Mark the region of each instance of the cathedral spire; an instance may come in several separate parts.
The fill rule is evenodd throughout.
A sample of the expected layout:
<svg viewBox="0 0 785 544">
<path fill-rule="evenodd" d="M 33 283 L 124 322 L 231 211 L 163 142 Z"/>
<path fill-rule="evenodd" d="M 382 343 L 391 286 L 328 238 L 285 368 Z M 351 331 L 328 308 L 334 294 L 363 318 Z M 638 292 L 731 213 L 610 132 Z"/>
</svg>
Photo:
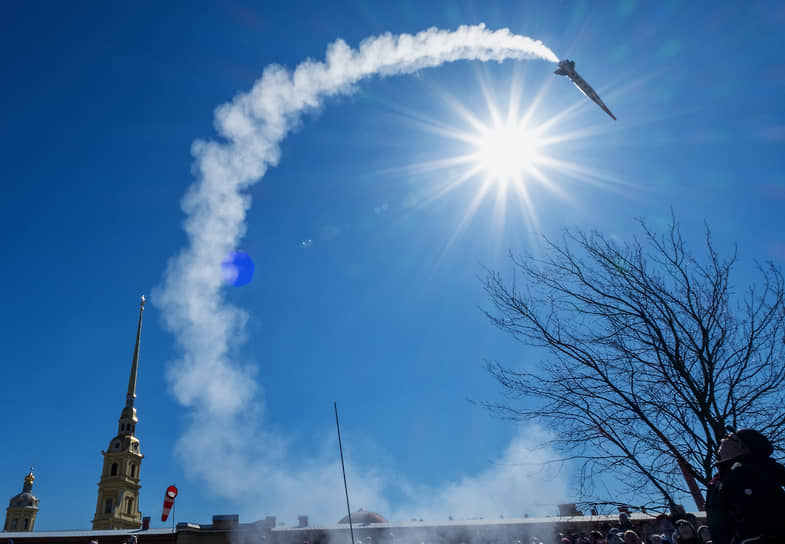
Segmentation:
<svg viewBox="0 0 785 544">
<path fill-rule="evenodd" d="M 145 298 L 142 294 L 140 305 L 136 339 L 127 393 L 125 406 L 120 417 L 118 435 L 133 435 L 137 421 L 136 412 L 134 404 L 136 396 L 136 385 L 139 359 L 142 318 L 144 309 Z"/>
<path fill-rule="evenodd" d="M 133 356 L 131 372 L 129 377 L 129 381 L 127 394 L 126 405 L 128 407 L 133 407 L 136 394 L 136 385 L 138 366 L 142 320 L 143 311 L 144 311 L 145 298 L 143 294 L 141 298 L 135 346 Z"/>
<path fill-rule="evenodd" d="M 118 433 L 110 441 L 108 449 L 101 452 L 104 457 L 103 467 L 98 485 L 98 499 L 96 505 L 96 511 L 93 522 L 93 530 L 120 529 L 139 529 L 142 525 L 139 504 L 140 474 L 141 462 L 144 456 L 140 453 L 140 441 L 135 435 L 135 427 L 138 421 L 136 411 L 134 406 L 140 349 L 141 330 L 145 299 L 142 295 L 140 307 L 135 345 L 125 404 L 118 422 Z"/>
</svg>

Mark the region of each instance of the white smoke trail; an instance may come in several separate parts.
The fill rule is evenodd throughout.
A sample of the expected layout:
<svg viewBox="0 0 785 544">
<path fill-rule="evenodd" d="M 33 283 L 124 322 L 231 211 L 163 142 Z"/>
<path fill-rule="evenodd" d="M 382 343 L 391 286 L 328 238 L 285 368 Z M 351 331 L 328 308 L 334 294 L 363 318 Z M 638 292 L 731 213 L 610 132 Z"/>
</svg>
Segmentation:
<svg viewBox="0 0 785 544">
<path fill-rule="evenodd" d="M 206 440 L 200 454 L 207 458 L 251 467 L 258 452 L 248 450 L 244 435 L 254 424 L 248 415 L 261 412 L 261 402 L 255 400 L 257 390 L 251 370 L 230 361 L 229 348 L 242 337 L 247 313 L 227 303 L 222 296 L 221 259 L 234 248 L 245 232 L 245 217 L 251 198 L 243 191 L 261 179 L 268 167 L 276 165 L 280 154 L 279 144 L 304 113 L 318 107 L 326 97 L 353 91 L 351 87 L 364 78 L 407 73 L 457 60 L 497 61 L 536 58 L 557 62 L 556 55 L 542 43 L 506 30 L 490 31 L 483 24 L 447 31 L 434 28 L 415 34 L 383 35 L 366 39 L 355 50 L 339 39 L 328 46 L 324 63 L 306 59 L 292 71 L 276 65 L 268 66 L 250 91 L 217 108 L 215 116 L 216 128 L 225 141 L 196 141 L 193 145 L 197 181 L 189 188 L 182 202 L 189 244 L 169 261 L 161 287 L 154 292 L 153 303 L 161 309 L 167 328 L 174 333 L 183 357 L 168 368 L 168 377 L 177 401 L 190 409 L 196 426 L 187 435 L 203 431 L 219 433 L 221 440 Z M 210 466 L 197 464 L 196 470 L 218 491 L 226 491 Z"/>
</svg>

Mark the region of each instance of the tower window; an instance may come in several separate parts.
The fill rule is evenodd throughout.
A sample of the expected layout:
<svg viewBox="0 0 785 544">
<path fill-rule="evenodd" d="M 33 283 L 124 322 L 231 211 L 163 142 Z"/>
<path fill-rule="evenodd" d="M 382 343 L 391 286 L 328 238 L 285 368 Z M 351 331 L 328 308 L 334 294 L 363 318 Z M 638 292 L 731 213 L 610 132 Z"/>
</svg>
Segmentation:
<svg viewBox="0 0 785 544">
<path fill-rule="evenodd" d="M 131 515 L 132 511 L 133 503 L 133 498 L 131 497 L 127 497 L 126 500 L 126 514 Z"/>
<path fill-rule="evenodd" d="M 113 513 L 112 512 L 112 499 L 110 498 L 106 499 L 104 513 L 109 514 Z"/>
<path fill-rule="evenodd" d="M 136 468 L 135 464 L 131 464 L 130 471 L 130 475 L 132 478 L 136 476 L 135 475 Z"/>
<path fill-rule="evenodd" d="M 117 475 L 118 465 L 117 463 L 113 463 L 111 466 L 111 468 L 110 475 L 114 476 Z"/>
<path fill-rule="evenodd" d="M 24 520 L 24 529 L 26 532 L 29 528 L 29 520 L 30 519 L 26 518 Z"/>
<path fill-rule="evenodd" d="M 12 522 L 12 531 L 17 529 L 18 523 L 18 518 L 14 518 Z"/>
</svg>

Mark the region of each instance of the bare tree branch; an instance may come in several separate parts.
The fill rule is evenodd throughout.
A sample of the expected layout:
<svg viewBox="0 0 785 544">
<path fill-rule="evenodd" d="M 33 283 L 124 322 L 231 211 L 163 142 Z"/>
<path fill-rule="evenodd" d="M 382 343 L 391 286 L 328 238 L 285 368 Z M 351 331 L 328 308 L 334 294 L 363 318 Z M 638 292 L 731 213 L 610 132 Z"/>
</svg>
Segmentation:
<svg viewBox="0 0 785 544">
<path fill-rule="evenodd" d="M 697 257 L 687 248 L 675 219 L 666 234 L 658 234 L 640 219 L 641 236 L 623 245 L 598 232 L 567 231 L 559 241 L 544 239 L 544 257 L 510 255 L 516 273 L 509 286 L 498 272 L 488 270 L 484 285 L 494 308 L 486 313 L 490 321 L 527 345 L 546 349 L 548 361 L 532 370 L 511 369 L 494 362 L 487 368 L 502 386 L 507 400 L 485 405 L 501 417 L 539 422 L 556 433 L 549 444 L 564 453 L 563 458 L 582 461 L 580 488 L 587 493 L 598 470 L 612 470 L 631 492 L 671 504 L 677 494 L 690 492 L 700 508 L 702 499 L 692 480 L 706 487 L 712 476 L 714 453 L 728 426 L 758 428 L 777 442 L 785 438 L 785 286 L 782 271 L 770 263 L 757 267 L 761 283 L 747 289 L 738 301 L 730 278 L 738 255 L 722 258 L 712 244 L 710 229 L 706 226 L 705 251 Z"/>
</svg>

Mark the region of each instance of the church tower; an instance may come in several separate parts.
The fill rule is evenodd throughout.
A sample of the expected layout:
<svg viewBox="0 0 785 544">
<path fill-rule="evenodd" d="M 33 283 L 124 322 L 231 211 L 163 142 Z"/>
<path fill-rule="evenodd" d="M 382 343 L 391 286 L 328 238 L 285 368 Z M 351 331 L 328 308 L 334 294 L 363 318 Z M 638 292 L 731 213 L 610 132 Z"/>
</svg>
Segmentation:
<svg viewBox="0 0 785 544">
<path fill-rule="evenodd" d="M 104 458 L 103 468 L 98 486 L 98 495 L 95 515 L 92 522 L 93 530 L 116 529 L 139 529 L 142 524 L 138 501 L 140 485 L 140 467 L 143 456 L 140 451 L 139 440 L 134 434 L 137 421 L 136 410 L 134 406 L 139 356 L 141 328 L 145 299 L 142 295 L 139 313 L 136 339 L 125 405 L 119 420 L 118 434 L 110 441 L 107 451 L 101 451 Z"/>
<path fill-rule="evenodd" d="M 4 527 L 4 531 L 9 531 L 13 532 L 22 531 L 32 531 L 38 511 L 39 500 L 32 493 L 34 478 L 32 466 L 29 473 L 25 478 L 22 492 L 14 497 L 10 500 Z"/>
</svg>

